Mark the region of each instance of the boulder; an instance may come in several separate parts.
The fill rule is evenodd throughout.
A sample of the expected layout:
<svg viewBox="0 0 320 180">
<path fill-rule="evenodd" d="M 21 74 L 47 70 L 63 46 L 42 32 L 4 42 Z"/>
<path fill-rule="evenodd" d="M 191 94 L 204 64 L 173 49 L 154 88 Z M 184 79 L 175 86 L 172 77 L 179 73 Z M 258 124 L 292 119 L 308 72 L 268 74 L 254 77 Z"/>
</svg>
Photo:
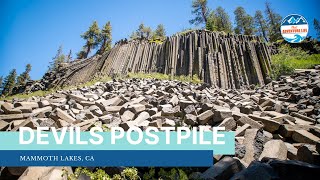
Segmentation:
<svg viewBox="0 0 320 180">
<path fill-rule="evenodd" d="M 201 174 L 200 179 L 215 180 L 220 180 L 229 179 L 235 174 L 241 171 L 245 168 L 240 161 L 231 157 L 226 156 L 204 172 L 204 173 Z"/>
<path fill-rule="evenodd" d="M 262 152 L 259 159 L 260 160 L 265 157 L 274 158 L 276 158 L 282 160 L 286 160 L 287 158 L 287 147 L 283 141 L 281 140 L 271 140 L 265 143 L 265 144 Z"/>
<path fill-rule="evenodd" d="M 208 110 L 202 113 L 197 116 L 198 122 L 200 125 L 203 125 L 208 123 L 209 121 L 210 120 L 211 120 L 214 114 L 211 110 Z"/>
</svg>

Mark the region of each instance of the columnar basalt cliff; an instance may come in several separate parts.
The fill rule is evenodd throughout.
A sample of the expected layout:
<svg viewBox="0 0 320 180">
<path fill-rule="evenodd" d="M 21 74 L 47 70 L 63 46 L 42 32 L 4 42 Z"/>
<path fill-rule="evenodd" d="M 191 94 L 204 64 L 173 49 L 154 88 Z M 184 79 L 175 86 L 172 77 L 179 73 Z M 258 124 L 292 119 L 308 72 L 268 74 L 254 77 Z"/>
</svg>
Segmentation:
<svg viewBox="0 0 320 180">
<path fill-rule="evenodd" d="M 141 72 L 148 73 L 157 72 L 175 76 L 178 75 L 192 76 L 196 75 L 205 82 L 215 87 L 239 89 L 247 85 L 256 84 L 264 85 L 268 81 L 268 77 L 270 73 L 270 53 L 267 45 L 255 36 L 231 35 L 226 35 L 221 33 L 202 30 L 198 30 L 169 37 L 161 44 L 156 43 L 145 40 L 136 40 L 132 41 L 122 40 L 116 43 L 114 47 L 107 53 L 102 56 L 97 56 L 84 60 L 78 60 L 61 68 L 58 72 L 45 75 L 42 81 L 46 81 L 48 85 L 54 86 L 75 85 L 92 79 L 97 76 L 104 75 L 114 76 L 115 75 L 124 75 L 130 72 L 136 73 Z"/>
</svg>

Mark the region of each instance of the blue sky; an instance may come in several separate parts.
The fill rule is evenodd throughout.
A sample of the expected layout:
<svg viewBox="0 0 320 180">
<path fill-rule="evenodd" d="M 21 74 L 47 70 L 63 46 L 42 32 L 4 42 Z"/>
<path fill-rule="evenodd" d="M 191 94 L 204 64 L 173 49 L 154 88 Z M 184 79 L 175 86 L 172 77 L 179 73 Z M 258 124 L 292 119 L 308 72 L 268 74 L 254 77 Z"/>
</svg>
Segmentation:
<svg viewBox="0 0 320 180">
<path fill-rule="evenodd" d="M 111 21 L 112 27 L 113 42 L 128 37 L 138 26 L 142 22 L 154 29 L 160 23 L 164 24 L 168 36 L 185 28 L 193 27 L 188 22 L 192 18 L 191 11 L 191 0 L 87 0 L 0 0 L 0 76 L 6 76 L 11 69 L 16 68 L 18 73 L 23 72 L 26 64 L 29 63 L 33 66 L 30 74 L 32 79 L 40 79 L 46 71 L 49 63 L 55 55 L 59 45 L 63 45 L 64 53 L 72 49 L 74 58 L 84 44 L 84 40 L 80 38 L 80 34 L 87 30 L 92 21 L 97 20 L 101 28 L 107 21 Z M 315 0 L 268 0 L 272 5 L 273 9 L 283 17 L 289 14 L 294 13 L 301 14 L 308 20 L 310 27 L 309 35 L 315 37 L 315 32 L 313 28 L 313 18 L 320 19 L 319 9 L 320 5 L 319 1 Z M 264 10 L 264 0 L 208 0 L 211 10 L 221 5 L 229 14 L 233 22 L 234 18 L 233 12 L 237 6 L 243 6 L 246 10 L 248 14 L 253 15 L 256 10 Z"/>
</svg>

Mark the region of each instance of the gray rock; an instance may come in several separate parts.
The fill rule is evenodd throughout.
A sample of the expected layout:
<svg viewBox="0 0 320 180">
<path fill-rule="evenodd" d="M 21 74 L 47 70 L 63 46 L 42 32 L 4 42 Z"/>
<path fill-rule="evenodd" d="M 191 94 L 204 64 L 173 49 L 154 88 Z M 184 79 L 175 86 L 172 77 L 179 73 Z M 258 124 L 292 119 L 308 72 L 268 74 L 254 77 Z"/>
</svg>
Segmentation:
<svg viewBox="0 0 320 180">
<path fill-rule="evenodd" d="M 202 113 L 197 116 L 198 122 L 200 125 L 203 125 L 208 123 L 210 119 L 211 120 L 212 119 L 214 114 L 211 110 L 208 110 Z"/>
<path fill-rule="evenodd" d="M 226 156 L 204 172 L 204 173 L 201 174 L 200 178 L 205 179 L 220 180 L 229 179 L 235 174 L 243 170 L 244 168 L 240 161 L 231 157 Z"/>
</svg>

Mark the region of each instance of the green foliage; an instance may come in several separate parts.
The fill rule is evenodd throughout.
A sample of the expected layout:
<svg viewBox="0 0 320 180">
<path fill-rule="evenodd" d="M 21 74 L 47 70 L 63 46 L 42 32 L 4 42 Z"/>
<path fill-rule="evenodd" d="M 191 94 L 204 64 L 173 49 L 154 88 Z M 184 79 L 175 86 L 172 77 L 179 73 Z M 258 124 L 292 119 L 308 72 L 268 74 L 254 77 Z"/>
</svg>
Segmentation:
<svg viewBox="0 0 320 180">
<path fill-rule="evenodd" d="M 268 2 L 266 2 L 266 8 L 265 13 L 267 18 L 267 22 L 269 29 L 268 28 L 269 35 L 269 39 L 271 42 L 275 42 L 280 39 L 282 38 L 280 30 L 281 22 L 282 17 L 278 14 L 274 12 L 274 11 L 271 7 L 270 3 Z"/>
<path fill-rule="evenodd" d="M 77 59 L 81 59 L 86 58 L 86 49 L 87 48 L 83 47 L 82 48 L 77 54 Z"/>
<path fill-rule="evenodd" d="M 62 177 L 66 177 L 69 180 L 78 180 L 81 175 L 85 175 L 87 176 L 92 180 L 139 180 L 142 178 L 138 175 L 138 171 L 137 168 L 131 167 L 133 168 L 125 168 L 120 174 L 116 174 L 111 177 L 106 173 L 103 169 L 97 168 L 93 171 L 90 170 L 86 168 L 85 168 L 80 167 L 76 168 L 73 174 L 69 174 L 69 172 L 65 169 L 63 169 Z M 157 174 L 154 168 L 150 168 L 149 172 L 148 172 L 143 175 L 143 179 L 150 180 L 162 179 L 167 180 L 188 180 L 188 177 L 184 170 L 176 168 L 172 168 L 170 169 L 166 168 L 167 170 L 161 168 L 159 172 Z"/>
<path fill-rule="evenodd" d="M 110 50 L 111 48 L 112 39 L 112 35 L 111 33 L 112 29 L 110 21 L 108 21 L 105 25 L 101 31 L 100 37 L 99 38 L 100 48 L 97 53 L 98 54 L 102 54 Z"/>
<path fill-rule="evenodd" d="M 87 31 L 83 34 L 81 36 L 85 41 L 86 39 L 86 43 L 84 47 L 86 49 L 85 54 L 82 53 L 84 52 L 80 52 L 79 55 L 84 55 L 82 58 L 87 58 L 92 49 L 94 49 L 99 45 L 100 39 L 100 32 L 101 34 L 97 21 L 94 21 Z"/>
<path fill-rule="evenodd" d="M 254 21 L 254 25 L 257 30 L 258 34 L 258 35 L 263 36 L 266 42 L 268 41 L 267 32 L 267 28 L 266 21 L 264 19 L 262 12 L 259 10 L 255 12 Z"/>
<path fill-rule="evenodd" d="M 163 24 L 159 24 L 153 34 L 153 35 L 152 39 L 155 40 L 157 40 L 164 41 L 166 37 L 166 32 Z"/>
<path fill-rule="evenodd" d="M 154 168 L 152 168 L 154 167 L 150 168 L 149 172 L 148 172 L 143 175 L 143 179 L 154 180 L 156 180 L 155 175 L 156 177 L 156 173 Z"/>
<path fill-rule="evenodd" d="M 86 168 L 78 167 L 73 174 L 69 174 L 67 170 L 63 169 L 63 174 L 60 176 L 65 177 L 67 177 L 68 180 L 77 180 L 82 174 L 87 176 L 92 180 L 137 180 L 141 178 L 138 175 L 138 170 L 135 168 L 126 168 L 121 172 L 121 176 L 120 174 L 116 174 L 111 178 L 104 170 L 97 168 L 94 172 Z"/>
<path fill-rule="evenodd" d="M 315 54 L 309 55 L 308 52 L 304 51 L 300 48 L 292 48 L 288 45 L 282 45 L 279 49 L 279 53 L 275 55 L 272 56 L 272 78 L 275 79 L 279 78 L 282 75 L 288 75 L 294 72 L 294 69 L 307 69 L 312 68 L 316 65 L 320 64 L 320 54 Z"/>
<path fill-rule="evenodd" d="M 317 38 L 318 39 L 320 39 L 320 25 L 319 20 L 315 19 L 314 20 L 313 25 L 314 23 L 314 29 L 316 30 Z"/>
<path fill-rule="evenodd" d="M 208 22 L 207 20 L 206 28 L 211 31 L 222 31 L 226 33 L 231 33 L 232 31 L 232 27 L 229 15 L 227 14 L 223 8 L 219 6 L 216 10 L 211 13 L 210 14 L 208 17 Z"/>
<path fill-rule="evenodd" d="M 214 11 L 211 11 L 211 12 L 208 17 L 207 19 L 206 28 L 208 30 L 213 31 L 217 31 L 218 27 L 217 29 L 216 20 L 216 19 Z"/>
<path fill-rule="evenodd" d="M 189 22 L 192 24 L 198 25 L 201 24 L 207 24 L 207 19 L 210 13 L 210 11 L 208 7 L 207 6 L 207 0 L 193 0 L 192 3 L 192 14 L 196 15 L 195 16 L 193 20 L 192 18 Z"/>
<path fill-rule="evenodd" d="M 129 178 L 127 179 L 131 180 L 137 180 L 141 178 L 138 176 L 138 170 L 136 168 L 132 167 L 133 168 L 126 168 L 121 172 L 121 176 L 125 179 Z"/>
<path fill-rule="evenodd" d="M 172 168 L 172 169 L 167 171 L 162 168 L 161 168 L 158 174 L 159 174 L 159 177 L 163 179 L 174 180 L 178 179 L 181 180 L 188 180 L 188 177 L 186 173 L 181 169 Z"/>
<path fill-rule="evenodd" d="M 84 168 L 78 167 L 73 174 L 69 174 L 67 170 L 63 169 L 63 172 L 62 177 L 67 177 L 68 180 L 75 180 L 79 179 L 79 177 L 83 174 L 87 176 L 92 180 L 112 180 L 108 174 L 106 174 L 106 172 L 101 169 L 96 169 L 96 171 L 94 172 L 86 168 Z"/>
<path fill-rule="evenodd" d="M 61 63 L 65 63 L 66 62 L 66 58 L 64 54 L 63 53 L 63 49 L 62 45 L 60 45 L 55 56 L 55 57 L 52 58 L 52 62 L 50 62 L 49 71 L 53 71 L 58 69 L 58 68 Z"/>
<path fill-rule="evenodd" d="M 130 39 L 150 39 L 152 36 L 152 29 L 149 27 L 144 25 L 144 23 L 141 23 L 135 33 L 134 31 L 130 37 Z"/>
<path fill-rule="evenodd" d="M 11 94 L 13 89 L 16 84 L 16 75 L 17 77 L 16 69 L 12 69 L 14 70 L 11 70 L 9 74 L 6 77 L 3 84 L 4 84 L 3 87 L 2 92 L 1 94 L 5 96 L 9 95 Z"/>
<path fill-rule="evenodd" d="M 236 22 L 235 32 L 236 34 L 253 35 L 255 31 L 255 29 L 253 23 L 253 18 L 249 15 L 248 15 L 243 7 L 237 7 L 235 11 L 234 10 L 235 18 L 235 24 Z"/>
<path fill-rule="evenodd" d="M 32 68 L 30 64 L 27 64 L 26 67 L 25 71 L 17 77 L 17 85 L 25 85 L 27 81 L 31 80 L 30 79 L 30 75 L 29 74 L 31 70 L 31 68 Z"/>
<path fill-rule="evenodd" d="M 202 82 L 197 75 L 193 75 L 193 77 L 189 76 L 177 76 L 171 77 L 170 75 L 158 73 L 148 73 L 150 74 L 142 73 L 128 73 L 128 78 L 148 79 L 155 78 L 153 79 L 166 80 L 175 80 L 183 82 L 190 82 L 195 84 L 199 83 L 203 83 Z"/>
</svg>

